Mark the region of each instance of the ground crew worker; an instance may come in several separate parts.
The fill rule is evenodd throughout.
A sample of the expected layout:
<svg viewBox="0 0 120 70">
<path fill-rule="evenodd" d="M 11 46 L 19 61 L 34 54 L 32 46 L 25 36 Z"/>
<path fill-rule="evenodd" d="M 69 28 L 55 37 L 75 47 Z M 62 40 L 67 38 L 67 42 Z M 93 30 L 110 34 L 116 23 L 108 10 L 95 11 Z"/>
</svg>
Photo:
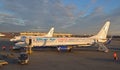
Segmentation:
<svg viewBox="0 0 120 70">
<path fill-rule="evenodd" d="M 116 52 L 113 53 L 114 60 L 118 60 L 118 57 Z"/>
</svg>

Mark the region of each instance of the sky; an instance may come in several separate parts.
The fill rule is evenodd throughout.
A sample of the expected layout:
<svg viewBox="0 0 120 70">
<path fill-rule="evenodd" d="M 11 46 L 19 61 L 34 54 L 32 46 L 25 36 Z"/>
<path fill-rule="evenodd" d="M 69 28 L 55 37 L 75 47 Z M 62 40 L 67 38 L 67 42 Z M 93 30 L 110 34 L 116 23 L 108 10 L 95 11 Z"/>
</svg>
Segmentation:
<svg viewBox="0 0 120 70">
<path fill-rule="evenodd" d="M 51 27 L 55 27 L 55 32 L 67 33 L 76 34 L 96 34 L 101 28 L 107 20 L 111 21 L 109 32 L 110 35 L 120 35 L 120 0 L 0 0 L 0 32 L 21 32 L 25 31 L 42 32 L 48 32 Z"/>
</svg>

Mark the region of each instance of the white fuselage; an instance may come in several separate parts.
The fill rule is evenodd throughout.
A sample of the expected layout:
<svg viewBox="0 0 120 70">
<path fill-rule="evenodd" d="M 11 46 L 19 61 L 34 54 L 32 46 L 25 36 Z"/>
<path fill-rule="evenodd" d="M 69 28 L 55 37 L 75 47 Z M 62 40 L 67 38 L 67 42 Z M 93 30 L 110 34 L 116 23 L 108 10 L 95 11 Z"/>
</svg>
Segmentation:
<svg viewBox="0 0 120 70">
<path fill-rule="evenodd" d="M 73 46 L 75 45 L 88 46 L 92 45 L 95 41 L 93 40 L 95 39 L 89 38 L 52 38 L 54 37 L 50 38 L 46 38 L 38 37 L 39 38 L 35 38 L 33 39 L 32 37 L 32 44 L 30 45 L 35 46 L 60 46 L 65 45 L 67 46 L 72 45 L 70 46 L 74 45 Z"/>
</svg>

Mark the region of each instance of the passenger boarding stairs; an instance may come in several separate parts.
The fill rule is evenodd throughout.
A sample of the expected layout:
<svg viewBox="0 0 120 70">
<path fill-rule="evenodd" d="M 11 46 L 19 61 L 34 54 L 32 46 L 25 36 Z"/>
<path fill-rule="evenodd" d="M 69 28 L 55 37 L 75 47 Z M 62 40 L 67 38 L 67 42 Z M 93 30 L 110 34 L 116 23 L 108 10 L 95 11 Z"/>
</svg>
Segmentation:
<svg viewBox="0 0 120 70">
<path fill-rule="evenodd" d="M 97 46 L 99 51 L 101 51 L 108 52 L 109 50 L 103 43 L 99 42 L 97 42 L 96 45 Z"/>
</svg>

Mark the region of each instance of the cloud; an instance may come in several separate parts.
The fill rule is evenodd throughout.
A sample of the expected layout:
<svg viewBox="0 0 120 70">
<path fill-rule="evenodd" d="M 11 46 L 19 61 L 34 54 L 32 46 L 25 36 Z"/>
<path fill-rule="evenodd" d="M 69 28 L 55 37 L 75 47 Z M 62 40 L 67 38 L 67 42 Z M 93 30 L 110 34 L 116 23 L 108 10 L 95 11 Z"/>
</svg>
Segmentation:
<svg viewBox="0 0 120 70">
<path fill-rule="evenodd" d="M 24 20 L 18 18 L 13 15 L 6 13 L 2 13 L 1 11 L 0 16 L 0 24 L 11 24 L 16 25 L 25 26 Z"/>
<path fill-rule="evenodd" d="M 33 28 L 37 28 L 38 26 L 41 27 L 49 27 L 53 26 L 61 28 L 63 26 L 65 25 L 63 24 L 68 24 L 68 21 L 72 19 L 71 7 L 68 7 L 70 8 L 64 6 L 61 1 L 62 0 L 33 0 L 35 1 L 31 0 L 24 0 L 26 1 L 20 0 L 13 0 L 11 1 L 7 0 L 3 0 L 4 8 L 4 9 L 8 11 L 12 11 L 17 18 L 16 18 L 18 21 L 19 17 L 23 19 L 20 19 L 20 21 L 26 20 L 26 26 L 33 27 Z M 13 19 L 14 18 L 10 19 L 12 21 Z M 15 22 L 14 24 L 16 24 Z"/>
<path fill-rule="evenodd" d="M 2 5 L 3 4 L 0 10 L 0 30 L 7 31 L 37 31 L 41 30 L 45 31 L 50 29 L 51 27 L 55 27 L 55 31 L 60 32 L 67 32 L 77 34 L 82 34 L 86 33 L 91 34 L 96 33 L 99 28 L 103 25 L 105 21 L 109 19 L 114 24 L 111 24 L 112 30 L 112 35 L 114 31 L 116 35 L 117 34 L 120 32 L 115 31 L 119 29 L 120 25 L 119 26 L 120 18 L 120 10 L 118 9 L 115 10 L 115 9 L 109 13 L 105 13 L 105 7 L 101 5 L 99 6 L 93 7 L 97 2 L 97 0 L 91 0 L 90 3 L 86 4 L 84 8 L 84 10 L 79 10 L 77 5 L 74 4 L 70 5 L 64 5 L 61 0 L 1 0 Z M 13 27 L 14 25 L 14 29 Z"/>
</svg>

